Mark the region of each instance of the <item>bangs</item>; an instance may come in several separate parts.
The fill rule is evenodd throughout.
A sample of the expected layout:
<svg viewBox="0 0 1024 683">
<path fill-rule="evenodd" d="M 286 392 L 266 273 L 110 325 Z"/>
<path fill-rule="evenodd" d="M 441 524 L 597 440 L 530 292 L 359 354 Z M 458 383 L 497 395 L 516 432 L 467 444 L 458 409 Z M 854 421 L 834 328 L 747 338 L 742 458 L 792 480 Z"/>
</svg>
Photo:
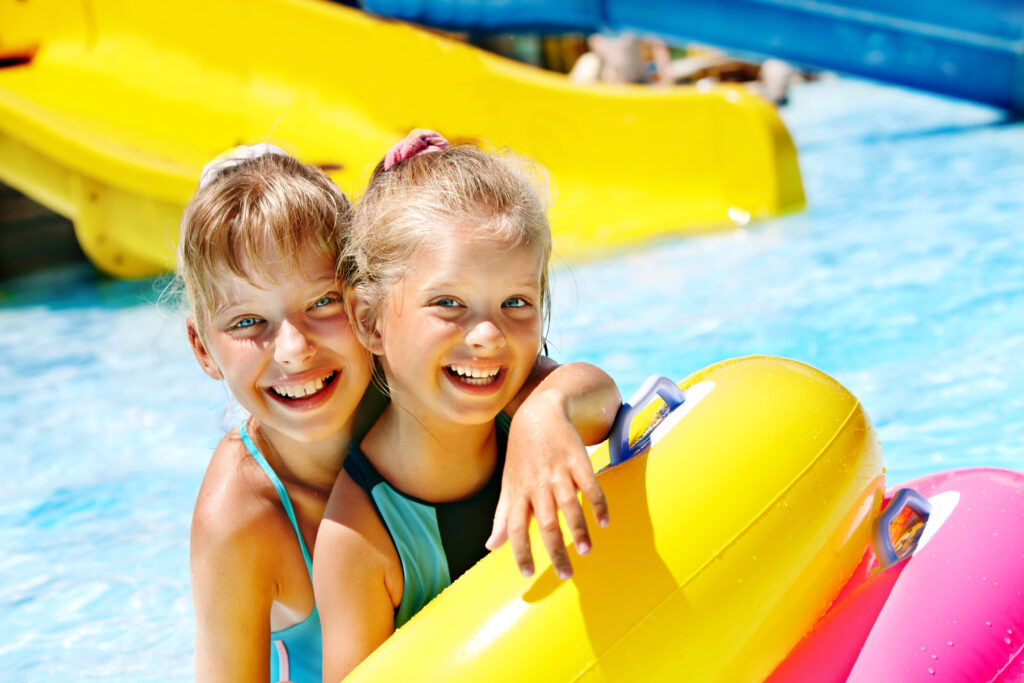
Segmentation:
<svg viewBox="0 0 1024 683">
<path fill-rule="evenodd" d="M 324 257 L 337 270 L 351 221 L 351 207 L 346 197 L 322 172 L 286 157 L 267 155 L 231 170 L 200 192 L 186 210 L 182 220 L 182 241 L 179 247 L 179 269 L 187 298 L 195 314 L 209 313 L 225 295 L 225 275 L 244 279 L 269 276 L 272 266 L 279 265 L 286 273 L 301 270 L 304 256 L 311 253 Z"/>
</svg>

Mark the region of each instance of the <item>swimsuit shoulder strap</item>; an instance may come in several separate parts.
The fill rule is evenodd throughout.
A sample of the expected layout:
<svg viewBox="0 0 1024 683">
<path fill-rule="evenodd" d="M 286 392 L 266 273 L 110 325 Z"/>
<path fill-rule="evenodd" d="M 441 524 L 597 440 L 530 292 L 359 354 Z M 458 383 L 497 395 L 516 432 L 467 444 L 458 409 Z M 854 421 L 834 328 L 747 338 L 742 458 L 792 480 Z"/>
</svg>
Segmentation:
<svg viewBox="0 0 1024 683">
<path fill-rule="evenodd" d="M 349 475 L 354 482 L 370 494 L 375 486 L 382 482 L 387 483 L 366 457 L 357 443 L 353 442 L 343 463 L 343 468 Z"/>
<path fill-rule="evenodd" d="M 239 428 L 240 437 L 252 457 L 262 469 L 275 487 L 284 509 L 290 521 L 298 539 L 307 570 L 312 578 L 312 563 L 310 555 L 300 530 L 294 510 L 286 490 L 281 480 L 252 440 L 247 429 L 246 421 L 243 421 Z"/>
</svg>

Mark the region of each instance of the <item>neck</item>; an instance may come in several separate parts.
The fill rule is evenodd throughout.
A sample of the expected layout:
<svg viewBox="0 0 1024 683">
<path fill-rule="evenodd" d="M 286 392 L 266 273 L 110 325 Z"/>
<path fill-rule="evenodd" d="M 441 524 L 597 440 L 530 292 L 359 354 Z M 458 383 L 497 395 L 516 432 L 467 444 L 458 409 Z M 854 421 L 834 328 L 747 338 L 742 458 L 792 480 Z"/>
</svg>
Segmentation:
<svg viewBox="0 0 1024 683">
<path fill-rule="evenodd" d="M 476 493 L 490 478 L 496 465 L 497 443 L 494 422 L 469 425 L 435 420 L 427 421 L 392 401 L 364 440 L 363 451 L 385 478 L 405 493 L 432 502 L 444 502 L 463 499 Z"/>
<path fill-rule="evenodd" d="M 351 439 L 351 429 L 349 424 L 326 439 L 308 442 L 298 441 L 260 422 L 254 418 L 248 418 L 248 429 L 255 443 L 278 475 L 283 479 L 324 491 L 329 492 L 340 470 Z"/>
</svg>

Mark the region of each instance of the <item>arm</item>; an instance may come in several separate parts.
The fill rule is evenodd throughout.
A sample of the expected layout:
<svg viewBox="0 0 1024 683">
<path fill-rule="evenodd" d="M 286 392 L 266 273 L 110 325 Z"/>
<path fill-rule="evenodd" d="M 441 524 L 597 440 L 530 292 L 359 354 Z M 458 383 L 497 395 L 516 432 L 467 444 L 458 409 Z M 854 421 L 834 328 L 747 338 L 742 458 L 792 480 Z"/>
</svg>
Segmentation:
<svg viewBox="0 0 1024 683">
<path fill-rule="evenodd" d="M 343 472 L 333 490 L 318 532 L 313 562 L 313 585 L 323 633 L 323 681 L 338 681 L 346 676 L 391 635 L 394 629 L 394 608 L 388 581 L 396 581 L 393 564 L 399 562 L 389 539 L 364 491 Z M 397 581 L 401 580 L 401 570 L 399 565 Z"/>
<path fill-rule="evenodd" d="M 199 495 L 193 516 L 190 541 L 190 568 L 195 620 L 195 681 L 244 681 L 269 680 L 270 646 L 270 611 L 273 600 L 273 582 L 270 575 L 265 543 L 260 543 L 259 536 L 263 524 L 256 511 L 238 504 L 230 483 L 216 476 L 218 457 L 216 453 Z"/>
<path fill-rule="evenodd" d="M 533 563 L 528 534 L 530 516 L 536 516 L 543 540 L 558 575 L 563 579 L 571 576 L 572 568 L 558 521 L 559 509 L 566 519 L 578 553 L 585 554 L 590 551 L 591 542 L 577 492 L 582 492 L 591 505 L 598 524 L 606 526 L 609 520 L 607 505 L 584 446 L 595 444 L 605 439 L 621 404 L 621 397 L 613 380 L 599 368 L 585 363 L 573 363 L 561 366 L 542 356 L 520 395 L 505 410 L 513 415 L 500 496 L 493 529 L 486 547 L 493 549 L 510 539 L 516 561 L 524 575 L 532 575 Z"/>
</svg>

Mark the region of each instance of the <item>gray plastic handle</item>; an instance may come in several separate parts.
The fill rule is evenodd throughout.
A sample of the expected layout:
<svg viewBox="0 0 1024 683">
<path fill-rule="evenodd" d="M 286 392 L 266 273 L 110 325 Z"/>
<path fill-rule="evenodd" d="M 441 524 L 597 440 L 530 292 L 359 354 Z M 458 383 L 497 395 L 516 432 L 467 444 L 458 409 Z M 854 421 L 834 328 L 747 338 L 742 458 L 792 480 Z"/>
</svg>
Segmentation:
<svg viewBox="0 0 1024 683">
<path fill-rule="evenodd" d="M 663 399 L 670 411 L 682 405 L 685 399 L 683 392 L 676 384 L 666 377 L 654 375 L 647 379 L 628 402 L 623 403 L 618 412 L 609 436 L 610 465 L 613 466 L 625 461 L 634 455 L 631 451 L 629 441 L 629 427 L 634 418 L 656 395 Z"/>
</svg>

